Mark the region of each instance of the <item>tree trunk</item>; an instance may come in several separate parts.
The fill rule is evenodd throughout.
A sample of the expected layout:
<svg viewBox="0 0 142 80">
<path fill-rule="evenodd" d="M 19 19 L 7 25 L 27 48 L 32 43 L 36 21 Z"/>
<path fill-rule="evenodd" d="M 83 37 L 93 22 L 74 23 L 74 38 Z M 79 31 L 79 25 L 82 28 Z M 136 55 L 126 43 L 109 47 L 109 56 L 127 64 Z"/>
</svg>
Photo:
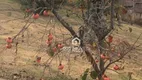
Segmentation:
<svg viewBox="0 0 142 80">
<path fill-rule="evenodd" d="M 103 80 L 102 77 L 102 76 L 104 73 L 105 72 L 104 67 L 104 63 L 103 59 L 100 58 L 100 63 L 98 66 L 97 63 L 95 61 L 95 60 L 91 52 L 86 48 L 88 46 L 84 45 L 87 43 L 84 41 L 88 41 L 88 43 L 92 45 L 92 43 L 96 42 L 99 51 L 99 55 L 101 55 L 103 53 L 103 49 L 102 49 L 98 46 L 103 46 L 103 41 L 106 36 L 113 28 L 113 24 L 112 22 L 111 25 L 108 29 L 107 23 L 105 19 L 104 10 L 105 5 L 104 1 L 106 0 L 92 0 L 94 1 L 89 0 L 88 3 L 89 1 L 90 6 L 88 6 L 88 9 L 86 13 L 87 17 L 86 15 L 84 19 L 85 26 L 83 26 L 84 30 L 83 39 L 82 38 L 83 43 L 81 47 L 82 47 L 85 52 L 86 56 L 89 58 L 93 68 L 94 68 L 94 69 L 98 74 L 98 78 L 99 80 Z M 77 36 L 75 32 L 69 24 L 59 15 L 53 7 L 51 3 L 49 2 L 45 2 L 47 1 L 43 0 L 45 5 L 49 5 L 53 8 L 52 11 L 55 16 L 59 21 L 73 36 Z M 113 15 L 113 8 L 111 8 L 111 15 Z M 113 17 L 113 16 L 111 16 L 111 19 L 113 23 Z M 113 6 L 113 2 L 111 5 Z M 87 39 L 86 37 L 87 35 Z"/>
</svg>

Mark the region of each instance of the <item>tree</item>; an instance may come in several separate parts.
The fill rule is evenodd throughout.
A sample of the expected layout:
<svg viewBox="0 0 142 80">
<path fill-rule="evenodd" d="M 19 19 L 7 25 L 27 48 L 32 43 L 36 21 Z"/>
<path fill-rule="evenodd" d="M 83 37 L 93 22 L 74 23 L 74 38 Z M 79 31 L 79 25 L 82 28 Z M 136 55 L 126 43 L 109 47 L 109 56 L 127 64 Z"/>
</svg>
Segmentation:
<svg viewBox="0 0 142 80">
<path fill-rule="evenodd" d="M 35 0 L 31 2 L 39 5 L 33 5 L 33 12 L 36 13 L 40 13 L 41 10 L 46 9 L 50 10 L 58 20 L 70 33 L 73 37 L 77 37 L 81 39 L 81 45 L 80 45 L 84 51 L 89 62 L 91 63 L 94 70 L 91 73 L 93 78 L 96 79 L 103 80 L 104 76 L 106 79 L 105 73 L 106 69 L 112 64 L 120 60 L 134 48 L 135 42 L 130 48 L 130 45 L 124 41 L 115 47 L 113 48 L 111 44 L 113 37 L 112 35 L 111 37 L 111 33 L 114 29 L 114 16 L 115 10 L 114 12 L 115 7 L 114 6 L 115 0 L 79 0 L 79 6 L 81 9 L 81 13 L 83 21 L 83 23 L 80 28 L 78 32 L 79 32 L 79 36 L 72 27 L 63 19 L 61 15 L 57 12 L 60 8 L 57 8 L 58 5 L 54 4 L 57 2 L 54 0 Z M 99 62 L 100 63 L 96 62 L 96 56 L 92 55 L 96 53 L 92 53 L 89 48 L 91 48 L 87 46 L 89 45 L 93 46 L 94 43 L 96 46 L 98 55 L 97 58 Z M 107 14 L 108 15 L 110 15 L 110 19 L 106 19 Z M 108 40 L 106 43 L 106 39 L 108 36 Z M 117 54 L 116 55 L 112 54 L 113 52 Z M 123 46 L 124 48 L 122 49 L 121 47 Z M 16 38 L 17 34 L 16 36 L 13 38 Z M 112 48 L 114 49 L 116 50 L 112 50 Z M 86 8 L 85 10 L 83 9 Z M 109 20 L 110 22 L 107 21 Z M 86 73 L 88 72 L 87 70 Z"/>
<path fill-rule="evenodd" d="M 86 25 L 82 26 L 82 31 L 81 29 L 82 33 L 79 35 L 77 35 L 70 25 L 63 20 L 61 16 L 58 14 L 54 8 L 53 3 L 54 2 L 53 0 L 51 4 L 49 1 L 45 1 L 43 2 L 47 5 L 51 5 L 52 9 L 53 9 L 52 11 L 53 13 L 56 17 L 69 32 L 70 30 L 70 32 L 73 36 L 77 36 L 81 38 L 79 39 L 82 39 L 82 44 L 81 46 L 84 50 L 86 54 L 86 55 L 90 61 L 93 67 L 95 72 L 99 74 L 97 74 L 99 80 L 102 80 L 102 76 L 104 73 L 106 69 L 106 67 L 104 65 L 105 63 L 102 58 L 99 59 L 100 63 L 98 67 L 97 62 L 96 64 L 95 60 L 91 54 L 92 53 L 88 50 L 87 49 L 85 44 L 86 44 L 85 40 L 86 41 L 90 42 L 88 44 L 92 45 L 95 42 L 98 47 L 97 47 L 99 51 L 99 54 L 102 55 L 103 53 L 103 49 L 100 47 L 98 46 L 103 46 L 104 40 L 107 35 L 111 32 L 112 29 L 113 31 L 113 20 L 114 16 L 113 12 L 114 8 L 114 0 L 110 1 L 100 0 L 92 0 L 94 1 L 89 0 L 87 1 L 88 5 L 88 8 L 86 13 L 85 14 L 83 10 L 82 13 L 83 16 L 82 16 L 84 20 L 84 24 Z M 105 9 L 107 6 L 111 6 L 111 25 L 109 28 L 105 20 L 105 13 L 104 15 Z M 82 1 L 82 5 L 84 4 Z M 110 2 L 111 4 L 111 5 L 109 4 Z M 92 36 L 89 36 L 90 35 Z M 86 38 L 87 37 L 89 38 Z"/>
</svg>

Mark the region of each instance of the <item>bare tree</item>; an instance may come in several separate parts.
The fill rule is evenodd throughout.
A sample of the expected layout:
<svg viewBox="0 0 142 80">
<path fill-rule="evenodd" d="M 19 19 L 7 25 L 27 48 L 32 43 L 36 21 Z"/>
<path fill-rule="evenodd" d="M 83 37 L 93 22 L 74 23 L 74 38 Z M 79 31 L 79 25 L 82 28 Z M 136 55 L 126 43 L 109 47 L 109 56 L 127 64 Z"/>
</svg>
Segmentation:
<svg viewBox="0 0 142 80">
<path fill-rule="evenodd" d="M 34 0 L 36 4 L 41 4 L 42 6 L 39 5 L 38 9 L 33 10 L 35 11 L 33 12 L 37 12 L 39 8 L 44 9 L 49 9 L 63 26 L 68 30 L 73 37 L 79 37 L 81 40 L 81 45 L 80 45 L 84 51 L 89 62 L 91 63 L 94 70 L 94 72 L 98 75 L 94 75 L 95 77 L 94 79 L 104 80 L 102 76 L 105 74 L 106 69 L 112 64 L 119 61 L 119 60 L 123 59 L 125 55 L 129 53 L 133 48 L 135 44 L 135 42 L 130 48 L 130 44 L 129 44 L 125 42 L 119 43 L 121 44 L 117 46 L 115 50 L 116 50 L 115 53 L 118 53 L 120 49 L 120 51 L 119 56 L 115 57 L 114 58 L 114 54 L 110 54 L 112 53 L 111 48 L 111 42 L 106 43 L 105 39 L 114 29 L 114 15 L 115 11 L 114 10 L 114 6 L 115 0 L 81 0 L 81 4 L 82 14 L 83 23 L 80 28 L 79 30 L 80 34 L 78 36 L 77 34 L 70 24 L 65 21 L 62 16 L 58 13 L 57 8 L 58 5 L 55 4 L 56 0 Z M 97 63 L 94 55 L 95 53 L 91 51 L 90 50 L 88 46 L 89 45 L 93 45 L 94 43 L 96 44 L 98 55 L 99 53 L 98 60 L 99 58 L 99 63 Z M 106 19 L 107 14 L 108 15 L 110 15 L 110 19 Z M 86 4 L 87 6 L 86 10 L 82 10 L 85 6 Z M 101 55 L 105 56 L 105 59 L 101 57 L 103 56 Z M 16 36 L 13 38 L 16 38 L 17 34 Z M 139 39 L 138 37 L 137 41 Z M 108 59 L 107 60 L 107 61 L 104 60 Z M 109 20 L 110 22 L 107 21 Z M 111 37 L 113 36 L 108 36 Z M 33 7 L 35 8 L 35 6 Z M 87 1 L 87 4 L 86 3 Z"/>
<path fill-rule="evenodd" d="M 68 23 L 58 14 L 54 8 L 54 0 L 51 1 L 53 2 L 51 2 L 48 0 L 43 0 L 45 4 L 46 5 L 50 5 L 52 9 L 51 10 L 56 17 L 61 23 L 72 35 L 72 36 L 76 36 L 81 37 L 82 41 L 83 44 L 81 46 L 84 50 L 87 57 L 89 58 L 92 65 L 94 69 L 98 74 L 99 72 L 98 77 L 99 78 L 97 79 L 102 80 L 102 76 L 104 73 L 106 69 L 106 67 L 104 65 L 105 63 L 102 58 L 100 58 L 100 62 L 98 66 L 97 63 L 95 61 L 94 56 L 93 58 L 92 54 L 87 48 L 85 44 L 90 44 L 91 46 L 93 42 L 97 43 L 98 48 L 100 56 L 103 52 L 103 49 L 100 47 L 98 46 L 103 46 L 104 40 L 107 35 L 111 32 L 112 29 L 113 31 L 113 21 L 114 13 L 113 15 L 114 11 L 113 12 L 114 8 L 114 0 L 108 1 L 110 0 L 87 0 L 88 6 L 88 7 L 87 11 L 82 13 L 85 16 L 83 16 L 84 21 L 84 25 L 82 26 L 82 30 L 84 34 L 80 34 L 84 36 L 77 35 L 76 33 Z M 105 19 L 106 15 L 105 16 L 106 7 L 108 7 L 111 6 L 111 14 L 110 12 L 111 18 L 111 25 L 106 25 L 108 24 Z"/>
</svg>

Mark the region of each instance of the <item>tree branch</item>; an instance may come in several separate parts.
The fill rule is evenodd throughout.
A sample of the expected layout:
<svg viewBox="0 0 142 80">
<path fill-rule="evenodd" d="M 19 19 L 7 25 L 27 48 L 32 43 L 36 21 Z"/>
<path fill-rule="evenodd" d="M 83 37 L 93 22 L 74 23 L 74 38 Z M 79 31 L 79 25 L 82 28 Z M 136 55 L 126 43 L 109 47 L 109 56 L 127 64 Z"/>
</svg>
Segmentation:
<svg viewBox="0 0 142 80">
<path fill-rule="evenodd" d="M 88 56 L 91 61 L 91 63 L 96 72 L 99 73 L 100 72 L 98 67 L 93 57 L 89 51 L 85 48 L 85 51 L 87 58 Z"/>
<path fill-rule="evenodd" d="M 73 35 L 71 36 L 77 36 L 74 30 L 73 29 L 62 17 L 57 13 L 52 5 L 52 3 L 48 2 L 45 0 L 43 0 L 43 1 L 46 6 L 50 5 L 52 9 L 51 12 L 52 10 L 52 12 L 61 24 Z"/>
<path fill-rule="evenodd" d="M 52 11 L 53 13 L 62 25 L 73 35 L 71 36 L 77 36 L 74 30 L 73 29 L 62 17 L 53 9 Z"/>
<path fill-rule="evenodd" d="M 134 47 L 136 43 L 137 43 L 140 38 L 142 34 L 142 32 L 137 39 L 132 46 L 126 53 L 125 51 L 125 54 L 116 60 L 111 62 L 107 65 L 103 71 L 103 72 L 112 64 L 116 62 L 117 62 L 125 57 L 125 55 L 126 55 L 133 50 Z"/>
<path fill-rule="evenodd" d="M 114 27 L 114 20 L 113 22 L 114 16 L 114 0 L 112 0 L 111 3 L 111 23 L 110 28 L 113 29 Z"/>
</svg>

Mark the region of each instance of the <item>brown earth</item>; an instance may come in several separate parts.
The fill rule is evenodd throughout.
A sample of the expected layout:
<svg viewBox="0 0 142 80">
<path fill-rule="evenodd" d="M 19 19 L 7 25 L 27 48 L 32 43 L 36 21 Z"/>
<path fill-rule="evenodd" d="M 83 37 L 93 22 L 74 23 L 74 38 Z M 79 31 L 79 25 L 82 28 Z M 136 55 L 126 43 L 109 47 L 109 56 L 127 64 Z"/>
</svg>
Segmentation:
<svg viewBox="0 0 142 80">
<path fill-rule="evenodd" d="M 32 22 L 27 30 L 23 33 L 25 37 L 20 37 L 23 35 L 18 36 L 16 40 L 14 41 L 12 49 L 6 49 L 5 46 L 6 44 L 5 39 L 10 36 L 15 36 L 22 28 L 26 23 L 28 19 L 29 18 L 23 19 L 24 15 L 22 11 L 19 11 L 19 5 L 12 2 L 8 0 L 0 0 L 2 5 L 0 5 L 0 10 L 3 9 L 11 9 L 10 4 L 14 9 L 18 9 L 18 11 L 12 11 L 8 10 L 0 11 L 0 77 L 7 79 L 12 78 L 14 74 L 18 74 L 22 73 L 23 78 L 18 80 L 28 80 L 26 79 L 32 80 L 32 78 L 34 78 L 33 80 L 38 80 L 42 76 L 43 70 L 44 67 L 42 65 L 49 59 L 49 55 L 46 52 L 47 45 L 45 43 L 48 33 L 51 28 L 51 32 L 56 36 L 54 38 L 59 42 L 63 40 L 62 37 L 63 37 L 62 33 L 65 34 L 69 34 L 69 32 L 52 16 L 51 18 L 42 16 L 37 20 L 33 22 L 32 18 L 28 23 Z M 80 53 L 75 53 L 70 55 L 66 52 L 65 52 L 60 55 L 60 58 L 63 58 L 62 62 L 65 66 L 65 69 L 62 71 L 58 71 L 57 66 L 58 68 L 59 61 L 58 57 L 52 61 L 51 66 L 46 69 L 45 73 L 45 77 L 53 77 L 59 75 L 63 75 L 60 73 L 65 73 L 64 76 L 71 76 L 74 78 L 79 78 L 81 73 L 82 74 L 85 70 L 86 68 L 90 68 L 90 64 L 85 60 L 80 57 L 74 60 L 74 57 Z M 142 52 L 141 50 L 137 51 L 138 52 L 134 51 L 129 55 L 132 55 L 132 59 L 128 61 L 128 56 L 126 57 L 126 61 L 123 65 L 125 66 L 124 70 L 118 71 L 118 73 L 115 72 L 111 70 L 106 71 L 112 80 L 123 80 L 127 80 L 127 73 L 129 72 L 133 72 L 132 77 L 133 78 L 137 80 L 142 80 L 142 62 L 141 64 L 142 56 Z M 136 25 L 130 25 L 126 23 L 125 23 L 121 25 L 122 30 L 118 28 L 118 31 L 114 31 L 113 34 L 114 34 L 114 38 L 119 38 L 123 40 L 123 39 L 128 41 L 132 44 L 140 34 L 142 32 L 142 28 L 140 26 Z M 41 66 L 34 62 L 37 55 L 42 57 Z M 16 50 L 15 43 L 17 42 L 19 43 L 18 47 L 18 51 L 16 55 L 15 50 Z M 77 29 L 79 24 L 75 24 L 75 25 L 72 24 L 75 30 Z M 142 36 L 137 43 L 138 44 L 142 44 Z M 70 20 L 72 23 L 76 23 L 76 21 L 72 19 Z M 69 38 L 72 36 L 68 35 L 65 35 L 65 38 Z M 132 32 L 130 33 L 128 28 L 132 28 Z M 138 48 L 142 50 L 142 47 Z M 66 56 L 64 58 L 61 56 Z M 51 79 L 46 79 L 49 80 Z M 92 79 L 87 79 L 90 80 Z"/>
</svg>

